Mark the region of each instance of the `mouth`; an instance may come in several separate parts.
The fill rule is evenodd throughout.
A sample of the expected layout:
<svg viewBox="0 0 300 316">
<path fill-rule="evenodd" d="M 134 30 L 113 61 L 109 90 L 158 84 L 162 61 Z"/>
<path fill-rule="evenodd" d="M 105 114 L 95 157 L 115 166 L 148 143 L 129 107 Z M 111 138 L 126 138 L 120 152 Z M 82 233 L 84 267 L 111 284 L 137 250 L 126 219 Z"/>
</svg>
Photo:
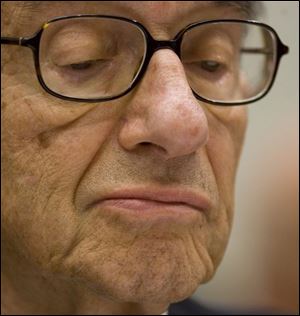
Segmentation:
<svg viewBox="0 0 300 316">
<path fill-rule="evenodd" d="M 118 208 L 130 210 L 138 212 L 154 212 L 158 211 L 175 212 L 199 211 L 204 212 L 208 211 L 211 207 L 211 202 L 204 194 L 194 192 L 190 190 L 157 188 L 156 189 L 150 188 L 137 188 L 131 189 L 115 190 L 103 196 L 98 195 L 88 207 L 88 209 L 97 206 Z"/>
</svg>

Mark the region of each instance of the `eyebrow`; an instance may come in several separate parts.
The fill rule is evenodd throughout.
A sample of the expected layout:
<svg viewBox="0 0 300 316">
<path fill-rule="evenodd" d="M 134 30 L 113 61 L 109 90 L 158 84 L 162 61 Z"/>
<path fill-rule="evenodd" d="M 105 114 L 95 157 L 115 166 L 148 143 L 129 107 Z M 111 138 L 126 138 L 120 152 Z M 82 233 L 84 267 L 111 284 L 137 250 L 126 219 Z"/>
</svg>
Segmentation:
<svg viewBox="0 0 300 316">
<path fill-rule="evenodd" d="M 230 7 L 238 9 L 240 12 L 244 14 L 247 18 L 252 19 L 256 18 L 260 15 L 262 15 L 264 10 L 263 5 L 261 1 L 212 1 L 214 2 L 216 6 Z"/>
</svg>

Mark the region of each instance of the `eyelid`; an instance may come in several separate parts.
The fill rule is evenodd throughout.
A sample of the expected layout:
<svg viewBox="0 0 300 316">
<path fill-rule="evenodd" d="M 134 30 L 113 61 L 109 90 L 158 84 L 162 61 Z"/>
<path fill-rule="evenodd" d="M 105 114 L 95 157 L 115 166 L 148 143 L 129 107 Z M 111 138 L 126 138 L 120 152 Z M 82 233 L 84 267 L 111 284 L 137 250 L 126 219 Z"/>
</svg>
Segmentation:
<svg viewBox="0 0 300 316">
<path fill-rule="evenodd" d="M 227 50 L 223 48 L 213 47 L 214 48 L 206 49 L 205 48 L 202 50 L 192 51 L 188 56 L 184 57 L 183 63 L 188 63 L 197 62 L 200 60 L 210 60 L 215 61 L 222 64 L 228 64 L 228 60 L 231 60 L 234 56 L 233 52 Z"/>
<path fill-rule="evenodd" d="M 91 63 L 89 64 L 94 65 L 100 62 L 104 62 L 107 60 L 103 59 L 85 59 L 87 60 L 83 60 L 78 62 L 71 62 L 71 63 L 69 62 L 64 64 L 58 65 L 60 64 L 56 64 L 56 66 L 63 67 L 69 67 L 73 65 L 77 65 Z"/>
<path fill-rule="evenodd" d="M 190 42 L 190 43 L 194 43 L 196 41 L 200 41 L 198 42 L 204 43 L 205 47 L 214 46 L 218 46 L 221 48 L 225 48 L 229 50 L 233 50 L 234 46 L 236 46 L 236 44 L 233 38 L 230 33 L 223 31 L 225 30 L 216 29 L 218 30 L 209 30 L 205 33 L 202 32 L 193 34 L 193 29 L 190 34 L 188 31 L 187 35 Z M 201 48 L 202 44 L 197 47 Z M 191 36 L 188 35 L 191 34 Z"/>
<path fill-rule="evenodd" d="M 47 54 L 49 58 L 59 64 L 63 63 L 68 59 L 68 64 L 79 63 L 85 60 L 91 60 L 104 59 L 111 58 L 116 56 L 118 52 L 116 43 L 108 42 L 105 46 L 99 37 L 93 37 L 81 36 L 79 32 L 76 40 L 71 39 L 66 36 L 61 37 L 56 37 L 50 42 L 47 50 Z"/>
<path fill-rule="evenodd" d="M 62 66 L 65 64 L 76 64 L 91 60 L 95 60 L 106 59 L 107 56 L 101 53 L 96 51 L 94 52 L 89 52 L 88 54 L 84 53 L 80 54 L 80 52 L 75 53 L 77 54 L 72 54 L 72 50 L 68 49 L 69 50 L 63 49 L 65 50 L 55 52 L 55 53 L 50 54 L 50 59 L 53 64 L 57 65 Z"/>
</svg>

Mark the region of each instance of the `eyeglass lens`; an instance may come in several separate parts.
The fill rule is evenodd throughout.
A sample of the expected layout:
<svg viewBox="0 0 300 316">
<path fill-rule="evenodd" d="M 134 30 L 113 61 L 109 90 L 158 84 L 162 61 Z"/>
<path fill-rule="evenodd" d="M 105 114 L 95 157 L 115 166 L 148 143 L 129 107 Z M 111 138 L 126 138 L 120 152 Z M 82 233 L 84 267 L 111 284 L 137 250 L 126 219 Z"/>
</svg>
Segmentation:
<svg viewBox="0 0 300 316">
<path fill-rule="evenodd" d="M 137 25 L 121 20 L 108 18 L 82 17 L 55 21 L 47 26 L 41 36 L 39 59 L 40 69 L 43 80 L 49 89 L 61 95 L 74 98 L 86 99 L 107 98 L 119 95 L 128 89 L 137 76 L 144 62 L 147 49 L 147 42 L 143 32 Z M 189 84 L 195 93 L 208 100 L 224 102 L 239 102 L 253 99 L 266 90 L 270 84 L 274 73 L 276 58 L 276 40 L 273 33 L 265 27 L 253 24 L 234 22 L 214 22 L 206 24 L 201 24 L 186 31 L 183 36 L 180 54 Z"/>
<path fill-rule="evenodd" d="M 122 20 L 91 18 L 80 18 L 63 20 L 50 23 L 43 33 L 41 38 L 39 60 L 41 74 L 46 85 L 53 91 L 64 96 L 90 99 L 94 98 L 111 97 L 119 94 L 126 90 L 134 79 L 142 65 L 146 49 L 146 41 L 143 33 L 139 28 L 132 24 Z"/>
</svg>

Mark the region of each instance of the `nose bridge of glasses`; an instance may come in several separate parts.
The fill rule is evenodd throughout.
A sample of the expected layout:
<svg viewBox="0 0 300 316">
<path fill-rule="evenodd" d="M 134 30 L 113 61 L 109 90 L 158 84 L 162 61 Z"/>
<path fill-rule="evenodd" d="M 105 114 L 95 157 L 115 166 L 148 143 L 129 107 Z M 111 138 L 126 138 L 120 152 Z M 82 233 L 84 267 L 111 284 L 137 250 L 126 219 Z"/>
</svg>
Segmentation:
<svg viewBox="0 0 300 316">
<path fill-rule="evenodd" d="M 150 44 L 150 49 L 152 52 L 152 54 L 157 51 L 161 49 L 170 49 L 174 51 L 179 57 L 180 55 L 180 41 L 175 39 L 166 41 L 167 40 L 155 40 L 153 39 Z"/>
</svg>

